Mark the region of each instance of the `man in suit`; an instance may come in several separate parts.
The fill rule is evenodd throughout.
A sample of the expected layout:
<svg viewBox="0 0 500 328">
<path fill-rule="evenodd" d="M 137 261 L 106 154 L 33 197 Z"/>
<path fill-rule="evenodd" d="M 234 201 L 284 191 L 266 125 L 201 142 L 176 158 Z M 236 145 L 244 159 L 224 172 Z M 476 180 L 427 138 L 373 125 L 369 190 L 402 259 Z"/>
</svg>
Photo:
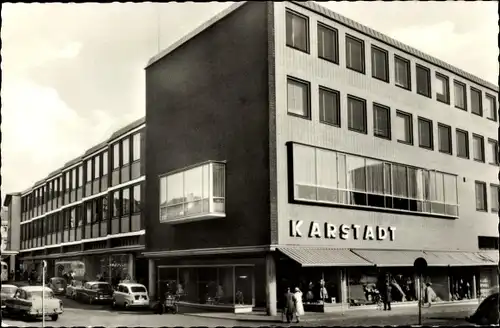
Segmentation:
<svg viewBox="0 0 500 328">
<path fill-rule="evenodd" d="M 284 303 L 285 305 L 284 312 L 288 323 L 291 323 L 293 320 L 293 315 L 295 312 L 295 300 L 294 295 L 295 294 L 291 293 L 289 286 L 285 294 L 285 299 Z"/>
</svg>

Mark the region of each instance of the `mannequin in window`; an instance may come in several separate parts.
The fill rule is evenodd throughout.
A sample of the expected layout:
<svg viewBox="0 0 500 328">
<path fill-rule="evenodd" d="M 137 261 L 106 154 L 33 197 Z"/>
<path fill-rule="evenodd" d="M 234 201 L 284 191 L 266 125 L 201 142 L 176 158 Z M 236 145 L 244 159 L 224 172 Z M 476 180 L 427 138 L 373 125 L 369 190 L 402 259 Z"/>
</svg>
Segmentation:
<svg viewBox="0 0 500 328">
<path fill-rule="evenodd" d="M 308 303 L 312 303 L 314 300 L 314 295 L 313 290 L 314 286 L 312 282 L 310 282 L 308 286 L 308 290 L 306 296 L 306 302 Z"/>
</svg>

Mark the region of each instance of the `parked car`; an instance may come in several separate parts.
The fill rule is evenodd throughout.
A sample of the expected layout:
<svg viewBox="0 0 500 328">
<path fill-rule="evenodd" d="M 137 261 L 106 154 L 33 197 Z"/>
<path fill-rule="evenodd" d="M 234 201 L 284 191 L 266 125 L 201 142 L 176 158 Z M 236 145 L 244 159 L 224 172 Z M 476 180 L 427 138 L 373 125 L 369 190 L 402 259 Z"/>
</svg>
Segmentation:
<svg viewBox="0 0 500 328">
<path fill-rule="evenodd" d="M 76 290 L 76 299 L 80 301 L 85 301 L 91 304 L 95 302 L 107 302 L 111 303 L 113 298 L 113 291 L 112 285 L 106 282 L 92 281 L 84 284 L 82 288 Z"/>
<path fill-rule="evenodd" d="M 55 295 L 61 295 L 65 294 L 67 285 L 67 283 L 65 279 L 61 277 L 51 277 L 48 283 L 48 287 L 52 290 Z"/>
<path fill-rule="evenodd" d="M 465 319 L 470 323 L 480 325 L 487 325 L 498 324 L 499 320 L 499 313 L 500 309 L 499 302 L 499 293 L 494 293 L 483 300 L 478 307 L 474 313 L 474 314 Z"/>
<path fill-rule="evenodd" d="M 74 299 L 76 299 L 77 290 L 81 289 L 83 286 L 83 282 L 79 280 L 73 280 L 66 286 L 65 293 L 66 297 Z"/>
<path fill-rule="evenodd" d="M 51 289 L 47 287 L 34 286 L 19 287 L 13 297 L 6 299 L 5 303 L 6 307 L 4 311 L 8 315 L 18 315 L 35 318 L 39 318 L 43 316 L 42 305 L 42 294 L 44 293 L 43 305 L 45 310 L 45 315 L 50 316 L 53 321 L 56 321 L 63 312 L 63 306 L 62 301 L 54 297 L 54 295 Z"/>
<path fill-rule="evenodd" d="M 149 301 L 148 292 L 145 286 L 141 284 L 135 283 L 119 283 L 113 295 L 112 306 L 117 307 L 134 308 L 149 307 Z"/>
<path fill-rule="evenodd" d="M 2 284 L 1 287 L 1 309 L 3 310 L 5 307 L 5 300 L 14 296 L 18 288 L 17 286 L 8 284 Z"/>
</svg>

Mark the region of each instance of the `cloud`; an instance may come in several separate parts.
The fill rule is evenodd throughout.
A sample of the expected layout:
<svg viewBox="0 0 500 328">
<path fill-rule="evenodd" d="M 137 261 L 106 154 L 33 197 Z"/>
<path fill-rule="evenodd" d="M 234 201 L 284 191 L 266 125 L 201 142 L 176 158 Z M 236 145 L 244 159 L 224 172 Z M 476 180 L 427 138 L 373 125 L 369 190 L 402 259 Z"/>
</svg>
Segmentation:
<svg viewBox="0 0 500 328">
<path fill-rule="evenodd" d="M 59 58 L 73 58 L 77 56 L 78 56 L 82 47 L 82 43 L 78 42 L 71 42 L 66 44 L 63 48 L 59 50 L 56 56 Z"/>
</svg>

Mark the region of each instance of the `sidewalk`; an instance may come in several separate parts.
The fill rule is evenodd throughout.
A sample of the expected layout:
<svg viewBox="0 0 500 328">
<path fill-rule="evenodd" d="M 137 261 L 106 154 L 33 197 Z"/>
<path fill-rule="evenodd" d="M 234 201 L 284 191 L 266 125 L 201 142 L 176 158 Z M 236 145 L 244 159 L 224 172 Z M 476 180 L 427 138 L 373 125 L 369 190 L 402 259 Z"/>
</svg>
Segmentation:
<svg viewBox="0 0 500 328">
<path fill-rule="evenodd" d="M 363 318 L 388 317 L 412 315 L 416 315 L 418 312 L 417 304 L 414 303 L 410 305 L 399 304 L 393 307 L 391 311 L 378 310 L 374 308 L 358 307 L 347 309 L 343 311 L 328 313 L 307 313 L 301 317 L 301 322 L 330 321 Z M 283 323 L 283 318 L 280 311 L 277 316 L 269 316 L 264 312 L 255 311 L 251 313 L 240 314 L 216 312 L 192 313 L 183 313 L 184 315 L 211 318 L 267 323 L 272 322 L 276 322 Z M 472 313 L 478 306 L 477 300 L 462 302 L 450 302 L 434 304 L 429 308 L 422 308 L 422 314 L 426 315 L 438 313 L 460 312 L 463 311 Z"/>
</svg>

